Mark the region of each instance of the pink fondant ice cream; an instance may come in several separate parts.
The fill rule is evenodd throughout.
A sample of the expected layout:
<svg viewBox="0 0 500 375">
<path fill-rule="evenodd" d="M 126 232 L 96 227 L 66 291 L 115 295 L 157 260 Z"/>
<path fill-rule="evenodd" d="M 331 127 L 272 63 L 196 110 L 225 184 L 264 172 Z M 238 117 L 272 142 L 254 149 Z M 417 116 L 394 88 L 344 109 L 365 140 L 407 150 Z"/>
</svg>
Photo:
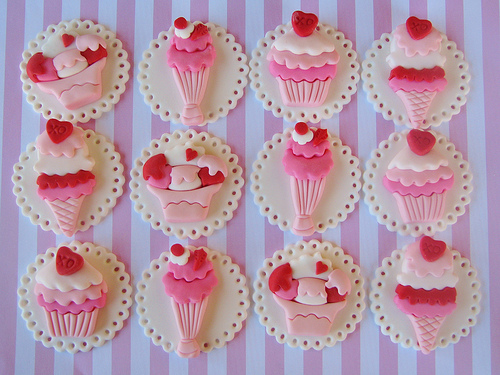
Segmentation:
<svg viewBox="0 0 500 375">
<path fill-rule="evenodd" d="M 212 39 L 207 26 L 199 22 L 192 23 L 181 17 L 175 20 L 174 24 L 175 30 L 174 35 L 171 40 L 171 45 L 167 52 L 167 59 L 168 65 L 172 68 L 175 81 L 184 103 L 184 106 L 181 118 L 182 123 L 186 125 L 201 125 L 204 121 L 204 116 L 200 108 L 206 89 L 210 72 L 210 68 L 213 66 L 216 55 L 215 49 L 212 43 Z"/>
<path fill-rule="evenodd" d="M 322 105 L 328 94 L 330 83 L 336 74 L 339 56 L 331 39 L 317 31 L 318 18 L 315 14 L 297 11 L 292 14 L 292 29 L 276 39 L 266 59 L 270 61 L 269 68 L 271 73 L 278 81 L 282 99 L 285 105 L 290 106 L 316 107 Z"/>
<path fill-rule="evenodd" d="M 454 173 L 448 165 L 448 160 L 436 150 L 434 146 L 436 141 L 434 135 L 428 131 L 413 129 L 407 135 L 407 144 L 394 158 L 389 164 L 383 183 L 386 188 L 392 193 L 397 202 L 400 214 L 405 223 L 426 222 L 436 222 L 443 216 L 446 200 L 446 194 L 454 185 Z"/>
<path fill-rule="evenodd" d="M 159 199 L 167 222 L 175 223 L 180 222 L 196 222 L 204 220 L 208 214 L 212 197 L 219 191 L 228 173 L 226 165 L 222 159 L 213 155 L 205 154 L 205 149 L 190 142 L 176 146 L 162 154 L 154 155 L 147 160 L 143 168 L 143 177 L 146 181 L 148 190 Z"/>
<path fill-rule="evenodd" d="M 329 333 L 336 315 L 346 304 L 345 300 L 351 289 L 351 283 L 346 274 L 341 269 L 333 269 L 331 261 L 322 257 L 320 253 L 306 254 L 277 267 L 271 274 L 269 278 L 269 287 L 275 300 L 283 309 L 285 313 L 287 329 L 289 334 L 305 336 L 323 336 Z"/>
<path fill-rule="evenodd" d="M 314 223 L 311 217 L 321 198 L 325 187 L 326 177 L 334 165 L 327 130 L 319 128 L 309 128 L 303 121 L 296 124 L 292 133 L 292 137 L 288 142 L 285 154 L 282 160 L 285 171 L 290 177 L 290 183 L 294 207 L 296 216 L 292 228 L 293 233 L 304 236 L 310 235 L 314 233 Z"/>
<path fill-rule="evenodd" d="M 97 321 L 99 310 L 105 306 L 108 287 L 101 273 L 91 265 L 79 254 L 62 245 L 58 250 L 55 258 L 37 272 L 35 291 L 38 304 L 44 308 L 49 331 L 51 336 L 87 337 L 93 334 Z"/>
<path fill-rule="evenodd" d="M 61 31 L 52 35 L 42 47 L 42 52 L 37 53 L 31 57 L 27 64 L 27 73 L 29 77 L 42 91 L 53 95 L 69 110 L 77 109 L 98 100 L 102 94 L 102 71 L 106 65 L 107 55 L 105 40 L 99 36 L 91 34 L 79 35 L 73 32 L 67 33 Z"/>
<path fill-rule="evenodd" d="M 187 358 L 197 357 L 200 353 L 200 348 L 196 338 L 202 325 L 205 311 L 208 303 L 208 298 L 218 282 L 212 263 L 207 257 L 207 252 L 203 248 L 197 249 L 191 246 L 184 247 L 178 243 L 171 247 L 170 257 L 167 272 L 162 279 L 165 289 L 165 293 L 170 297 L 181 339 L 175 351 L 182 357 Z"/>
<path fill-rule="evenodd" d="M 392 68 L 389 79 L 389 85 L 402 100 L 409 116 L 411 127 L 418 128 L 423 127 L 429 107 L 437 92 L 442 91 L 446 85 L 444 66 L 446 58 L 441 52 L 442 34 L 432 26 L 431 21 L 418 19 L 417 17 L 410 17 L 404 25 L 399 25 L 392 34 L 391 51 L 387 59 L 388 64 Z"/>
<path fill-rule="evenodd" d="M 453 255 L 444 242 L 435 240 L 426 236 L 420 240 L 408 246 L 405 250 L 401 273 L 397 275 L 398 284 L 394 301 L 399 309 L 407 315 L 413 325 L 419 345 L 423 353 L 427 354 L 433 349 L 438 332 L 446 317 L 455 310 L 457 291 L 455 287 L 459 279 L 453 272 Z"/>
<path fill-rule="evenodd" d="M 35 171 L 39 173 L 37 180 L 38 189 L 37 193 L 51 208 L 56 218 L 58 225 L 65 235 L 69 237 L 75 234 L 81 206 L 85 197 L 91 194 L 96 183 L 94 174 L 91 172 L 95 163 L 94 159 L 89 155 L 89 150 L 84 138 L 84 133 L 82 129 L 75 127 L 70 123 L 51 119 L 46 123 L 46 130 L 36 139 L 36 146 L 38 153 L 38 159 L 34 166 Z"/>
</svg>

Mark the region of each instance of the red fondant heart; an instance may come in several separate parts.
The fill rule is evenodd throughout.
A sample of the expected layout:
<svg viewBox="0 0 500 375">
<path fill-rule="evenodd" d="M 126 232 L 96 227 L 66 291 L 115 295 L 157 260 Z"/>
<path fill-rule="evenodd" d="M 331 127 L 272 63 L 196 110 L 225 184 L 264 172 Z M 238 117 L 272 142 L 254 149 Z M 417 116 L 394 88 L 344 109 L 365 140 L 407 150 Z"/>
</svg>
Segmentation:
<svg viewBox="0 0 500 375">
<path fill-rule="evenodd" d="M 321 261 L 318 261 L 316 264 L 316 275 L 322 274 L 328 270 L 328 266 Z"/>
<path fill-rule="evenodd" d="M 198 156 L 198 152 L 197 151 L 190 148 L 189 148 L 187 149 L 186 150 L 186 161 L 190 161 L 194 159 Z"/>
<path fill-rule="evenodd" d="M 151 177 L 157 180 L 162 179 L 165 175 L 166 170 L 165 167 L 167 164 L 167 157 L 163 154 L 158 154 L 149 158 L 146 162 L 143 167 L 143 178 L 147 181 Z"/>
<path fill-rule="evenodd" d="M 199 38 L 208 33 L 208 27 L 205 25 L 201 23 L 197 24 L 196 24 L 193 31 L 190 36 L 191 41 L 192 40 L 195 40 Z"/>
<path fill-rule="evenodd" d="M 408 134 L 407 138 L 407 142 L 411 150 L 417 155 L 422 156 L 426 154 L 431 151 L 434 146 L 436 142 L 435 136 L 430 132 L 416 129 L 412 129 Z"/>
<path fill-rule="evenodd" d="M 195 250 L 193 254 L 194 258 L 193 271 L 195 271 L 199 269 L 202 266 L 205 261 L 207 257 L 207 255 L 206 251 L 202 249 L 197 249 L 199 250 Z"/>
<path fill-rule="evenodd" d="M 414 16 L 407 18 L 406 27 L 408 32 L 412 39 L 419 40 L 425 38 L 432 30 L 432 23 L 429 21 L 424 19 L 420 19 Z"/>
<path fill-rule="evenodd" d="M 69 122 L 56 120 L 57 119 L 50 119 L 46 124 L 46 130 L 48 135 L 52 142 L 58 144 L 62 142 L 72 134 L 73 128 L 73 124 Z"/>
<path fill-rule="evenodd" d="M 105 48 L 100 45 L 99 44 L 99 48 L 97 50 L 93 51 L 89 48 L 88 48 L 84 51 L 80 52 L 82 56 L 86 58 L 88 65 L 91 65 L 97 61 L 105 57 L 107 57 L 107 52 Z"/>
<path fill-rule="evenodd" d="M 424 259 L 429 262 L 433 262 L 439 259 L 443 255 L 445 251 L 447 246 L 446 246 L 445 242 L 435 240 L 428 236 L 424 236 L 420 242 L 420 251 Z"/>
<path fill-rule="evenodd" d="M 292 284 L 292 270 L 290 264 L 286 263 L 276 268 L 270 275 L 268 285 L 271 292 L 275 293 L 280 290 L 287 291 L 291 288 Z"/>
<path fill-rule="evenodd" d="M 63 34 L 62 37 L 62 39 L 64 47 L 67 47 L 72 44 L 75 39 L 76 38 L 72 35 L 68 34 Z"/>
<path fill-rule="evenodd" d="M 209 174 L 209 168 L 207 167 L 202 167 L 198 173 L 198 175 L 201 180 L 203 186 L 213 185 L 215 184 L 224 182 L 225 178 L 222 172 L 220 171 L 219 171 L 214 175 L 213 176 Z"/>
<path fill-rule="evenodd" d="M 171 251 L 170 249 L 171 254 L 178 257 L 183 255 L 184 253 L 184 247 L 180 244 L 175 244 L 171 246 Z"/>
<path fill-rule="evenodd" d="M 311 13 L 305 13 L 301 11 L 295 11 L 292 15 L 292 26 L 296 34 L 302 37 L 305 37 L 311 35 L 315 29 L 318 23 L 318 18 L 315 14 Z"/>
<path fill-rule="evenodd" d="M 74 252 L 66 246 L 61 246 L 58 250 L 56 257 L 56 270 L 59 275 L 66 276 L 73 274 L 82 268 L 84 264 L 84 258 L 79 254 Z"/>
<path fill-rule="evenodd" d="M 318 128 L 315 132 L 313 138 L 313 145 L 316 146 L 320 144 L 320 143 L 328 138 L 328 132 L 326 129 Z"/>
</svg>

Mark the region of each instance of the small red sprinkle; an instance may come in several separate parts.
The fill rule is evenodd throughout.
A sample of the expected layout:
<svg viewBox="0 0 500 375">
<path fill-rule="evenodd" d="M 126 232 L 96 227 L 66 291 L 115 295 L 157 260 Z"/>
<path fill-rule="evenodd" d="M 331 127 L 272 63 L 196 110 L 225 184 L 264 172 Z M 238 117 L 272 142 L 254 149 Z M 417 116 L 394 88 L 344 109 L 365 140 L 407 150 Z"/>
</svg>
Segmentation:
<svg viewBox="0 0 500 375">
<path fill-rule="evenodd" d="M 309 129 L 308 125 L 304 122 L 298 122 L 295 126 L 295 131 L 300 135 L 305 135 L 309 130 Z"/>
</svg>

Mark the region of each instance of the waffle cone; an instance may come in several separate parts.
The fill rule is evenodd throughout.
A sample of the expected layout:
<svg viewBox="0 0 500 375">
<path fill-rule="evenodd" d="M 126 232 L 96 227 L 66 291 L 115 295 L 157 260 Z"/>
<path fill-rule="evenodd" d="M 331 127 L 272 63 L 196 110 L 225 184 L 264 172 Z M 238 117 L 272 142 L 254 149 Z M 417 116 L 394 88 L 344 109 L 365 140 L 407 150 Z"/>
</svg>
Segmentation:
<svg viewBox="0 0 500 375">
<path fill-rule="evenodd" d="M 420 128 L 423 126 L 429 107 L 437 92 L 435 91 L 425 91 L 421 92 L 413 91 L 408 92 L 401 90 L 396 91 L 396 93 L 400 98 L 403 102 L 408 114 L 410 121 L 411 125 L 415 128 Z"/>
<path fill-rule="evenodd" d="M 439 316 L 427 317 L 418 317 L 412 314 L 407 314 L 412 324 L 417 337 L 418 342 L 423 354 L 427 354 L 434 349 L 434 345 L 439 329 L 444 321 L 446 317 Z"/>
<path fill-rule="evenodd" d="M 86 196 L 82 195 L 77 198 L 69 198 L 63 201 L 58 199 L 51 201 L 45 200 L 51 209 L 55 216 L 58 224 L 60 228 L 66 236 L 70 237 L 73 236 L 76 231 L 76 227 L 81 207 L 83 201 Z"/>
</svg>

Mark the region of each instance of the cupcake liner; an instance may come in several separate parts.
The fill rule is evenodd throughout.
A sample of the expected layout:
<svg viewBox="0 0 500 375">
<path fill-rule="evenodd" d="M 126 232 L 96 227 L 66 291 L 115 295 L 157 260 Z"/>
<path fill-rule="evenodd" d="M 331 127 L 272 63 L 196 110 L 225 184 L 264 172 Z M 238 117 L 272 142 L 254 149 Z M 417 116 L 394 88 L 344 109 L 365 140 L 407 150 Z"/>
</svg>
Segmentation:
<svg viewBox="0 0 500 375">
<path fill-rule="evenodd" d="M 221 27 L 209 22 L 204 25 L 207 25 L 213 40 L 213 45 L 217 54 L 214 64 L 210 69 L 206 91 L 200 106 L 204 119 L 200 126 L 215 122 L 220 118 L 226 116 L 230 110 L 236 107 L 238 101 L 243 95 L 249 69 L 246 63 L 248 58 L 242 51 L 242 46 L 235 41 L 235 37 Z M 174 34 L 174 25 L 167 31 L 162 31 L 157 38 L 151 42 L 149 48 L 143 54 L 143 59 L 139 64 L 139 71 L 138 78 L 140 85 L 140 91 L 144 96 L 145 103 L 150 106 L 153 113 L 160 116 L 163 121 L 170 121 L 187 125 L 193 125 L 190 121 L 183 120 L 182 116 L 188 117 L 192 116 L 184 110 L 185 104 L 176 84 L 173 69 L 168 66 L 166 58 L 167 51 L 170 46 L 170 41 Z"/>
<path fill-rule="evenodd" d="M 362 72 L 363 88 L 367 95 L 368 101 L 372 103 L 375 110 L 383 115 L 386 120 L 392 120 L 397 125 L 403 125 L 413 128 L 410 122 L 410 116 L 403 102 L 397 93 L 393 91 L 389 85 L 389 78 L 391 69 L 386 59 L 390 52 L 390 46 L 393 38 L 392 34 L 383 33 L 379 40 L 374 41 L 371 48 L 366 53 L 366 57 L 362 64 Z M 469 83 L 471 77 L 468 71 L 468 65 L 464 58 L 464 53 L 458 50 L 455 42 L 449 41 L 446 35 L 442 33 L 441 52 L 446 58 L 444 67 L 447 84 L 442 92 L 438 92 L 430 104 L 424 117 L 425 121 L 419 128 L 426 129 L 433 126 L 438 126 L 443 122 L 449 121 L 453 115 L 458 114 L 461 108 L 466 102 L 466 96 L 470 90 Z"/>
<path fill-rule="evenodd" d="M 382 334 L 389 336 L 392 342 L 400 344 L 405 348 L 412 348 L 420 350 L 413 324 L 406 314 L 400 310 L 393 301 L 398 283 L 396 277 L 401 270 L 405 249 L 393 251 L 390 257 L 384 258 L 380 267 L 376 270 L 375 277 L 371 283 L 371 290 L 369 294 L 370 308 L 374 315 L 376 324 L 380 326 Z M 480 284 L 477 278 L 477 272 L 470 264 L 469 260 L 461 256 L 458 251 L 452 249 L 453 259 L 453 272 L 458 276 L 459 280 L 456 286 L 457 291 L 456 308 L 451 314 L 446 316 L 435 338 L 434 345 L 442 348 L 446 347 L 451 343 L 457 343 L 462 336 L 467 336 L 470 332 L 470 328 L 476 324 L 480 308 L 479 303 L 481 299 Z M 430 350 L 427 343 L 422 352 Z M 425 336 L 429 339 L 433 335 L 429 334 Z"/>
<path fill-rule="evenodd" d="M 129 308 L 132 304 L 132 288 L 130 284 L 130 276 L 125 270 L 124 264 L 118 260 L 112 252 L 103 247 L 87 242 L 72 241 L 71 243 L 63 243 L 56 247 L 49 248 L 45 254 L 39 254 L 34 262 L 27 267 L 27 273 L 21 277 L 21 284 L 18 290 L 20 308 L 28 329 L 32 331 L 34 338 L 48 348 L 52 347 L 59 351 L 66 351 L 73 353 L 90 351 L 94 347 L 102 346 L 109 340 L 113 339 L 116 333 L 123 327 L 123 323 L 129 317 Z M 69 313 L 61 315 L 55 311 L 47 317 L 45 309 L 38 305 L 34 290 L 36 283 L 35 277 L 40 270 L 52 259 L 56 256 L 57 249 L 62 246 L 66 246 L 80 255 L 103 275 L 104 280 L 108 286 L 105 306 L 83 315 Z M 77 337 L 59 336 L 59 334 L 73 334 L 77 336 L 81 336 L 93 330 L 89 337 Z"/>
<path fill-rule="evenodd" d="M 254 202 L 259 206 L 260 214 L 268 218 L 270 224 L 277 225 L 284 231 L 292 230 L 296 214 L 294 207 L 294 200 L 290 186 L 293 181 L 285 171 L 282 163 L 282 159 L 285 152 L 287 141 L 291 138 L 292 128 L 287 128 L 285 132 L 275 134 L 272 139 L 264 144 L 264 149 L 258 153 L 257 160 L 252 164 L 253 171 L 251 175 L 251 190 L 254 195 Z M 323 233 L 329 228 L 333 228 L 346 219 L 348 214 L 355 209 L 355 204 L 359 200 L 360 180 L 361 172 L 358 167 L 359 163 L 357 157 L 353 156 L 349 147 L 342 144 L 341 139 L 330 135 L 331 148 L 334 165 L 326 177 L 324 192 L 311 216 L 313 223 L 313 232 Z"/>
<path fill-rule="evenodd" d="M 348 104 L 357 89 L 357 83 L 360 78 L 358 73 L 359 65 L 356 59 L 358 54 L 353 50 L 351 41 L 345 38 L 343 33 L 326 24 L 318 23 L 317 30 L 331 40 L 340 56 L 335 77 L 331 82 L 328 89 L 325 84 L 323 89 L 328 91 L 324 102 L 320 105 L 311 107 L 321 100 L 306 100 L 308 94 L 295 96 L 299 91 L 312 86 L 306 83 L 297 84 L 289 83 L 290 93 L 294 93 L 289 101 L 299 101 L 300 106 L 290 106 L 290 103 L 285 103 L 280 94 L 279 86 L 284 83 L 272 76 L 269 70 L 269 63 L 267 56 L 275 40 L 292 28 L 291 22 L 285 25 L 279 25 L 275 30 L 267 32 L 264 38 L 259 40 L 256 47 L 252 52 L 252 58 L 249 63 L 250 69 L 250 86 L 255 92 L 256 98 L 262 102 L 265 109 L 273 112 L 274 116 L 279 118 L 283 117 L 286 121 L 293 122 L 301 121 L 317 123 L 323 119 L 328 119 L 342 110 L 344 105 Z"/>
<path fill-rule="evenodd" d="M 196 239 L 202 236 L 209 236 L 217 229 L 223 228 L 226 221 L 230 220 L 238 206 L 238 201 L 241 196 L 241 190 L 244 184 L 242 176 L 242 169 L 238 164 L 238 157 L 232 153 L 230 147 L 224 144 L 219 138 L 213 137 L 205 132 L 199 133 L 191 129 L 185 132 L 176 130 L 173 134 L 164 133 L 160 139 L 153 140 L 150 145 L 142 150 L 140 157 L 135 160 L 134 167 L 131 172 L 131 179 L 130 184 L 131 192 L 130 197 L 134 203 L 134 209 L 141 215 L 143 220 L 150 223 L 153 229 L 162 230 L 164 234 L 170 236 L 174 235 L 180 239 L 187 238 Z M 185 210 L 185 206 L 171 207 L 165 205 L 175 198 L 176 191 L 166 191 L 149 186 L 143 177 L 143 166 L 152 155 L 163 153 L 176 146 L 185 144 L 189 140 L 196 146 L 201 146 L 205 148 L 207 154 L 220 157 L 227 166 L 228 174 L 217 193 L 207 191 L 207 195 L 214 195 L 205 201 L 209 203 L 207 209 L 200 207 L 187 207 L 191 211 L 202 211 L 208 215 L 204 220 L 193 222 L 177 222 L 167 221 L 164 214 L 164 210 L 170 215 L 179 211 Z M 192 192 L 199 195 L 201 189 L 214 190 L 217 186 L 210 185 Z M 157 191 L 160 196 L 155 196 Z"/>
<path fill-rule="evenodd" d="M 327 98 L 330 85 L 332 79 L 328 79 L 324 81 L 316 80 L 312 82 L 304 81 L 297 82 L 291 79 L 287 80 L 282 80 L 281 78 L 277 78 L 278 83 L 280 88 L 280 92 L 286 94 L 281 98 L 286 106 L 295 107 L 316 107 L 322 105 Z"/>
<path fill-rule="evenodd" d="M 91 194 L 86 196 L 82 203 L 76 225 L 76 231 L 84 231 L 97 224 L 110 213 L 123 191 L 122 187 L 125 181 L 123 174 L 123 166 L 120 161 L 120 154 L 115 151 L 114 145 L 103 136 L 91 130 L 84 130 L 84 137 L 89 149 L 89 155 L 96 160 L 92 172 L 95 176 L 96 183 Z M 67 226 L 60 227 L 57 219 L 49 204 L 38 195 L 36 181 L 39 174 L 34 170 L 34 166 L 38 159 L 35 142 L 31 142 L 27 147 L 26 151 L 20 155 L 19 162 L 14 165 L 14 172 L 12 179 L 14 186 L 13 191 L 16 196 L 16 203 L 21 208 L 21 212 L 30 219 L 33 224 L 38 225 L 45 231 L 52 231 L 57 234 L 63 234 Z"/>
<path fill-rule="evenodd" d="M 45 119 L 55 118 L 62 121 L 79 122 L 84 123 L 101 117 L 103 113 L 110 111 L 119 100 L 125 89 L 125 85 L 129 78 L 128 72 L 130 68 L 127 52 L 122 48 L 122 43 L 113 32 L 107 30 L 105 26 L 86 20 L 74 19 L 70 21 L 62 21 L 56 25 L 50 25 L 47 30 L 39 33 L 36 38 L 30 41 L 27 48 L 23 53 L 23 60 L 20 65 L 23 90 L 27 96 L 27 101 L 32 104 L 35 111 L 42 114 Z M 73 76 L 55 81 L 35 83 L 29 78 L 26 72 L 27 63 L 34 54 L 41 52 L 43 47 L 51 35 L 56 34 L 62 30 L 69 33 L 75 33 L 79 35 L 93 34 L 102 37 L 106 43 L 107 58 L 105 56 L 105 66 L 103 61 L 98 61 L 87 68 L 93 76 L 86 86 L 72 86 L 81 78 Z M 75 109 L 71 104 L 67 109 L 51 92 L 61 96 L 68 103 L 78 100 L 83 95 L 93 96 L 96 100 Z M 102 84 L 99 86 L 95 84 L 95 79 L 99 74 L 102 78 Z M 67 86 L 72 88 L 67 92 Z"/>
<path fill-rule="evenodd" d="M 420 222 L 424 223 L 431 222 L 436 222 L 442 218 L 444 211 L 446 199 L 446 192 L 440 193 L 442 194 L 435 193 L 430 196 L 422 195 L 418 197 L 414 197 L 411 195 L 407 195 L 403 196 L 398 193 L 393 193 L 393 195 L 396 200 L 403 222 L 408 223 Z"/>
<path fill-rule="evenodd" d="M 400 204 L 403 209 L 401 213 L 398 207 L 399 200 L 388 190 L 383 186 L 383 179 L 391 161 L 401 149 L 407 145 L 406 138 L 410 130 L 406 130 L 400 133 L 396 132 L 391 134 L 388 140 L 381 142 L 378 149 L 371 152 L 371 159 L 366 162 L 366 169 L 363 175 L 363 181 L 364 201 L 368 206 L 371 214 L 375 216 L 380 224 L 385 225 L 389 231 L 396 232 L 402 235 L 409 235 L 416 237 L 423 235 L 432 235 L 437 232 L 444 231 L 448 225 L 454 224 L 459 216 L 464 215 L 466 205 L 470 203 L 470 194 L 473 190 L 472 179 L 472 174 L 469 169 L 469 163 L 463 159 L 462 154 L 456 150 L 454 144 L 448 141 L 444 135 L 431 131 L 436 138 L 435 149 L 448 159 L 448 166 L 454 172 L 454 183 L 451 189 L 446 192 L 446 196 L 439 197 L 445 198 L 444 208 L 440 208 L 438 202 L 425 206 L 430 202 L 425 202 L 421 199 L 414 200 L 405 195 L 405 202 Z M 408 213 L 412 211 L 415 219 L 430 219 L 439 215 L 439 210 L 444 210 L 440 219 L 432 222 L 422 220 L 410 223 L 405 223 L 405 217 L 408 208 Z M 409 214 L 406 219 L 412 219 Z"/>
<path fill-rule="evenodd" d="M 212 263 L 218 282 L 209 297 L 204 318 L 196 338 L 197 343 L 202 352 L 209 352 L 215 348 L 220 348 L 233 339 L 242 328 L 243 323 L 247 316 L 247 310 L 250 305 L 248 298 L 249 291 L 246 285 L 246 277 L 240 273 L 240 269 L 228 256 L 201 246 L 208 253 L 208 258 Z M 149 268 L 142 273 L 142 280 L 138 282 L 137 287 L 136 299 L 140 325 L 144 328 L 144 334 L 152 339 L 153 344 L 160 346 L 167 352 L 175 351 L 183 339 L 178 329 L 172 304 L 173 299 L 166 294 L 162 278 L 166 274 L 170 256 L 170 252 L 163 252 L 158 259 L 152 261 Z M 194 343 L 185 341 L 180 346 L 180 351 L 189 346 L 189 353 L 193 347 Z"/>
<path fill-rule="evenodd" d="M 285 343 L 294 348 L 299 347 L 305 350 L 311 349 L 322 350 L 325 346 L 330 347 L 347 338 L 348 334 L 353 332 L 362 318 L 362 312 L 365 308 L 364 298 L 366 293 L 363 288 L 364 280 L 357 265 L 353 263 L 352 257 L 344 253 L 342 249 L 327 241 L 312 240 L 308 242 L 302 241 L 289 245 L 283 250 L 276 251 L 271 258 L 265 259 L 264 266 L 257 271 L 257 277 L 254 283 L 253 300 L 255 304 L 254 308 L 259 317 L 259 321 L 266 329 L 267 334 L 274 336 L 279 343 Z M 345 307 L 341 308 L 342 302 L 330 303 L 323 305 L 301 305 L 307 313 L 316 312 L 324 319 L 317 319 L 316 316 L 300 317 L 300 312 L 297 320 L 289 322 L 285 310 L 280 306 L 295 302 L 282 300 L 270 291 L 268 284 L 271 273 L 278 267 L 305 254 L 313 254 L 319 251 L 324 259 L 331 260 L 333 268 L 342 270 L 347 276 L 351 283 L 351 291 L 344 301 Z M 319 334 L 315 336 L 301 335 L 305 328 L 311 328 Z M 333 323 L 325 320 L 332 318 Z M 295 333 L 290 333 L 289 328 Z M 306 322 L 309 326 L 305 327 Z"/>
</svg>

